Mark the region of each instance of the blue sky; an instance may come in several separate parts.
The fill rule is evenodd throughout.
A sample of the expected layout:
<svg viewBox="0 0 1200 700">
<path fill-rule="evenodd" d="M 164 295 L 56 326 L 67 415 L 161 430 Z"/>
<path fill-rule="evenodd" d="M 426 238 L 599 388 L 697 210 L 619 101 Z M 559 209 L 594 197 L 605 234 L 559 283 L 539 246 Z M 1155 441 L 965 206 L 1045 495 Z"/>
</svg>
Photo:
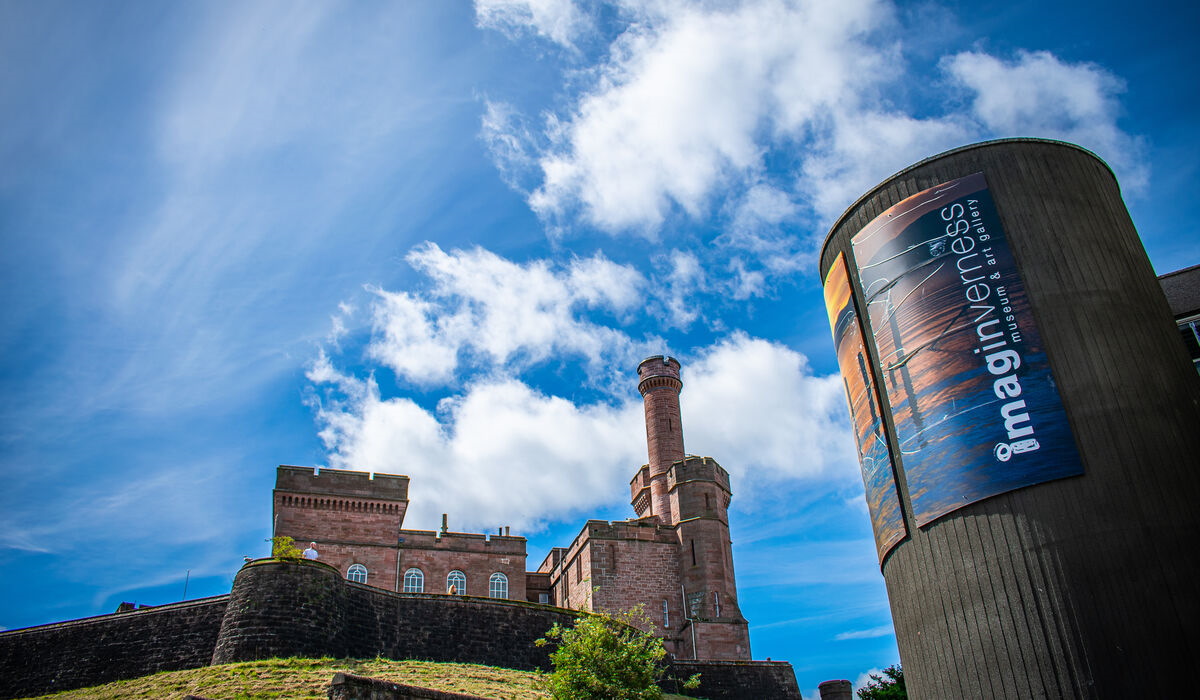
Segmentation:
<svg viewBox="0 0 1200 700">
<path fill-rule="evenodd" d="M 266 554 L 274 469 L 280 463 L 399 472 L 413 477 L 408 527 L 433 528 L 444 511 L 456 530 L 490 530 L 503 524 L 530 538 L 530 566 L 575 535 L 585 518 L 629 518 L 628 481 L 646 455 L 633 369 L 643 356 L 669 352 L 684 363 L 683 415 L 688 452 L 714 456 L 734 477 L 732 521 L 740 593 L 756 657 L 791 660 L 807 696 L 822 679 L 858 677 L 897 659 L 814 261 L 830 224 L 859 195 L 906 164 L 966 143 L 1007 135 L 1063 138 L 1094 150 L 1114 168 L 1153 265 L 1160 273 L 1200 263 L 1200 241 L 1187 213 L 1197 178 L 1197 10 L 1191 3 L 958 3 L 621 0 L 509 0 L 316 3 L 0 2 L 0 279 L 3 283 L 0 543 L 0 627 L 12 628 L 113 611 L 120 601 L 166 602 L 225 592 L 245 555 Z"/>
</svg>

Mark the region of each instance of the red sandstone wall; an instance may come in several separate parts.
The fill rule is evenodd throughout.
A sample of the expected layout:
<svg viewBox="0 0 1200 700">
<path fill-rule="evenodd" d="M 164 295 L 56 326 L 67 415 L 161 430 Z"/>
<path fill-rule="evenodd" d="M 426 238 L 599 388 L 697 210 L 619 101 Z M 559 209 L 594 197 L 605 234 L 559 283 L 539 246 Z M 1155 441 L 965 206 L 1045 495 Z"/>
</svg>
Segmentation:
<svg viewBox="0 0 1200 700">
<path fill-rule="evenodd" d="M 553 550 L 538 569 L 550 576 L 553 603 L 562 607 L 618 613 L 642 604 L 657 633 L 663 636 L 669 651 L 675 654 L 680 626 L 682 605 L 679 586 L 679 547 L 674 529 L 651 520 L 626 522 L 589 521 L 570 547 Z M 663 629 L 662 602 L 668 602 L 670 627 Z"/>
<path fill-rule="evenodd" d="M 301 549 L 316 541 L 320 560 L 336 568 L 344 577 L 352 564 L 361 564 L 369 570 L 367 584 L 389 590 L 396 590 L 396 544 L 407 506 L 408 477 L 376 475 L 373 479 L 369 473 L 341 470 L 320 470 L 304 467 L 280 466 L 277 471 L 276 488 L 273 493 L 275 535 L 292 537 Z"/>
<path fill-rule="evenodd" d="M 479 534 L 463 533 L 444 533 L 439 537 L 432 531 L 405 530 L 400 533 L 404 540 L 399 549 L 401 581 L 405 571 L 411 568 L 419 568 L 425 576 L 425 593 L 445 593 L 447 575 L 454 570 L 462 571 L 467 577 L 466 590 L 459 590 L 458 594 L 485 597 L 490 595 L 490 575 L 499 572 L 508 578 L 508 600 L 526 600 L 526 538 L 493 535 L 489 538 Z"/>
</svg>

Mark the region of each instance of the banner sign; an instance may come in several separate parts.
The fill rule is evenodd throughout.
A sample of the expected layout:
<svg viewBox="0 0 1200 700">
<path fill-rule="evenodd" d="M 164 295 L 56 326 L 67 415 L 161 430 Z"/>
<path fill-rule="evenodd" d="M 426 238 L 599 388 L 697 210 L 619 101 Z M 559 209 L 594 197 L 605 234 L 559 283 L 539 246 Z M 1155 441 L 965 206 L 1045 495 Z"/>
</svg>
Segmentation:
<svg viewBox="0 0 1200 700">
<path fill-rule="evenodd" d="M 901 511 L 892 458 L 885 435 L 877 390 L 864 344 L 862 330 L 851 294 L 850 283 L 843 255 L 839 254 L 827 274 L 824 284 L 825 300 L 839 364 L 850 409 L 851 418 L 878 555 L 881 562 L 888 551 L 905 537 L 907 532 Z"/>
<path fill-rule="evenodd" d="M 851 240 L 868 327 L 880 360 L 879 372 L 896 430 L 896 440 L 916 522 L 922 526 L 964 505 L 1017 488 L 1083 473 L 1082 466 L 1032 313 L 983 173 L 976 173 L 915 194 L 881 213 Z"/>
</svg>

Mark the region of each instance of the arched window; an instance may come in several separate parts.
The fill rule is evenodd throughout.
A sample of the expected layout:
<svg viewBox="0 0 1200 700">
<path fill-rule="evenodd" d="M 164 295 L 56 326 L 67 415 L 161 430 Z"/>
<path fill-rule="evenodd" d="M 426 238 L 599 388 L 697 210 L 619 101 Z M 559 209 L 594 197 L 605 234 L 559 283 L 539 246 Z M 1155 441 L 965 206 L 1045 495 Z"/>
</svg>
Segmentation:
<svg viewBox="0 0 1200 700">
<path fill-rule="evenodd" d="M 497 572 L 492 574 L 489 580 L 489 596 L 495 598 L 508 598 L 508 578 L 502 573 Z"/>
<path fill-rule="evenodd" d="M 410 568 L 405 572 L 403 582 L 403 592 L 418 593 L 422 593 L 424 589 L 424 576 L 422 570 L 415 568 Z"/>
<path fill-rule="evenodd" d="M 367 583 L 368 575 L 368 570 L 364 565 L 356 563 L 349 566 L 346 575 L 347 580 L 365 584 Z"/>
<path fill-rule="evenodd" d="M 446 586 L 447 592 L 462 595 L 466 595 L 466 576 L 462 571 L 454 570 L 449 573 L 446 580 Z"/>
</svg>

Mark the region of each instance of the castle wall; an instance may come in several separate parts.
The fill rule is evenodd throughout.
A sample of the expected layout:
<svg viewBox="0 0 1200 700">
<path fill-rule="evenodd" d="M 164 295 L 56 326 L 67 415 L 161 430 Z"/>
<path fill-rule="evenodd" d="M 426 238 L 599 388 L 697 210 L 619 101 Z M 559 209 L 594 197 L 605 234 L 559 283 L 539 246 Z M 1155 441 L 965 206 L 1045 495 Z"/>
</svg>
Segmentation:
<svg viewBox="0 0 1200 700">
<path fill-rule="evenodd" d="M 590 523 L 588 529 L 591 557 L 591 578 L 597 588 L 594 594 L 595 609 L 612 613 L 628 610 L 641 603 L 658 633 L 664 637 L 670 652 L 677 653 L 676 643 L 683 620 L 678 565 L 680 552 L 677 539 L 672 529 L 647 523 L 633 521 L 599 525 Z M 663 613 L 664 601 L 668 611 L 665 620 Z"/>
<path fill-rule="evenodd" d="M 548 661 L 548 649 L 533 645 L 555 623 L 572 624 L 574 612 L 518 601 L 435 594 L 406 594 L 389 592 L 343 580 L 337 571 L 318 562 L 287 563 L 263 559 L 246 565 L 237 575 L 212 658 L 214 664 L 274 657 L 309 656 L 414 658 L 449 662 L 476 663 L 521 669 L 546 668 Z"/>
<path fill-rule="evenodd" d="M 656 518 L 621 522 L 589 521 L 569 547 L 552 549 L 538 571 L 549 576 L 555 604 L 571 608 L 616 614 L 641 605 L 671 654 L 678 654 L 680 629 L 682 624 L 682 599 L 678 573 L 680 554 L 678 540 L 673 528 L 661 525 Z M 663 602 L 667 604 L 666 620 L 663 614 Z"/>
<path fill-rule="evenodd" d="M 0 697 L 22 697 L 143 676 L 156 672 L 275 657 L 324 657 L 423 659 L 442 662 L 475 663 L 518 669 L 548 668 L 549 648 L 533 645 L 553 624 L 572 625 L 577 612 L 558 608 L 509 600 L 429 594 L 399 594 L 344 580 L 338 571 L 317 561 L 284 562 L 264 558 L 247 564 L 239 572 L 230 595 L 0 633 Z M 674 662 L 663 688 L 674 689 L 670 678 L 684 679 L 701 672 L 701 689 L 688 693 L 718 700 L 773 698 L 800 700 L 791 665 L 779 662 Z"/>
<path fill-rule="evenodd" d="M 275 535 L 291 536 L 302 550 L 310 542 L 316 542 L 320 560 L 337 568 L 344 577 L 352 564 L 361 564 L 368 569 L 368 584 L 396 591 L 396 547 L 407 506 L 408 476 L 374 475 L 364 472 L 324 469 L 318 471 L 308 467 L 279 466 L 273 495 Z"/>
<path fill-rule="evenodd" d="M 229 596 L 220 596 L 30 628 L 0 632 L 0 697 L 24 697 L 89 686 L 166 671 L 196 668 L 208 665 L 216 642 Z"/>
<path fill-rule="evenodd" d="M 447 575 L 454 570 L 462 571 L 467 579 L 466 590 L 458 590 L 459 595 L 490 597 L 490 579 L 493 573 L 503 573 L 508 579 L 508 599 L 526 600 L 526 540 L 522 537 L 446 532 L 403 530 L 401 534 L 399 573 L 401 578 L 410 567 L 420 569 L 424 575 L 424 593 L 443 593 L 447 591 Z"/>
</svg>

